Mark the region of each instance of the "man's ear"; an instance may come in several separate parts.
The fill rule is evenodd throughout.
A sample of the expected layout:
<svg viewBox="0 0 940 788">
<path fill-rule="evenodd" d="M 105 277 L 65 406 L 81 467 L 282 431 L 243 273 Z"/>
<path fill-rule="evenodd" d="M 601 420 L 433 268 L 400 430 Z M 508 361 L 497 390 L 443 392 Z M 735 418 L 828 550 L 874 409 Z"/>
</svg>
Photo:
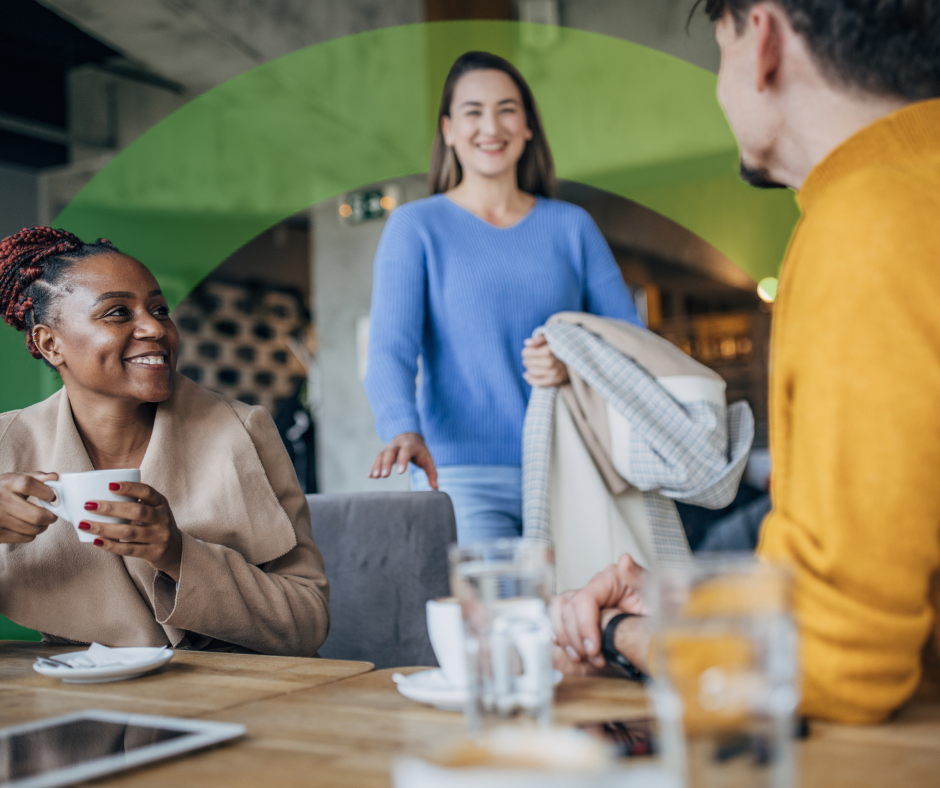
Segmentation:
<svg viewBox="0 0 940 788">
<path fill-rule="evenodd" d="M 753 6 L 749 13 L 749 23 L 752 27 L 756 40 L 756 61 L 755 65 L 756 81 L 756 88 L 759 92 L 763 92 L 775 81 L 781 62 L 783 47 L 781 21 L 777 14 L 763 4 Z"/>
<path fill-rule="evenodd" d="M 58 349 L 58 342 L 54 331 L 48 326 L 44 324 L 37 324 L 32 331 L 33 342 L 47 362 L 58 368 L 64 364 L 64 359 Z"/>
</svg>

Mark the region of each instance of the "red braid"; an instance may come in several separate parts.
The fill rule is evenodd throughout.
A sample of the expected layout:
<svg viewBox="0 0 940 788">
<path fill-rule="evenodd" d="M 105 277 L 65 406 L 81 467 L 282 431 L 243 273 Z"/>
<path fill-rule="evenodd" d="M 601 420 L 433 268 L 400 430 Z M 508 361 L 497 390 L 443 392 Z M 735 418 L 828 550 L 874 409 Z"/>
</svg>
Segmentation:
<svg viewBox="0 0 940 788">
<path fill-rule="evenodd" d="M 33 306 L 32 298 L 25 295 L 25 291 L 42 276 L 44 261 L 51 257 L 80 251 L 84 244 L 78 237 L 66 231 L 38 226 L 24 229 L 0 241 L 0 308 L 7 323 L 18 330 L 27 332 L 26 344 L 31 354 L 38 359 L 42 356 L 28 331 L 27 314 Z"/>
</svg>

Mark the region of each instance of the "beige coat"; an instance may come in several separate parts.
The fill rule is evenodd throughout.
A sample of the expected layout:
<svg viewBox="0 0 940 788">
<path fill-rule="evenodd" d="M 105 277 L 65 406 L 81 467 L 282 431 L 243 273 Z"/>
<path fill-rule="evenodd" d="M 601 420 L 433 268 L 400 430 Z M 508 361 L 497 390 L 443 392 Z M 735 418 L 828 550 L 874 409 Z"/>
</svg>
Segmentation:
<svg viewBox="0 0 940 788">
<path fill-rule="evenodd" d="M 555 314 L 541 330 L 556 356 L 567 364 L 571 384 L 558 388 L 559 398 L 549 389 L 533 389 L 525 419 L 523 463 L 524 535 L 549 541 L 555 546 L 557 590 L 583 587 L 592 576 L 626 552 L 648 569 L 687 561 L 691 553 L 672 497 L 716 508 L 733 500 L 753 436 L 753 420 L 745 402 L 726 407 L 724 379 L 658 335 L 621 321 L 571 312 Z M 642 404 L 627 397 L 627 391 L 639 397 Z"/>
<path fill-rule="evenodd" d="M 667 340 L 649 331 L 637 331 L 634 326 L 619 321 L 584 313 L 563 312 L 554 314 L 547 322 L 547 326 L 560 323 L 582 326 L 643 367 L 654 377 L 692 376 L 714 381 L 724 386 L 724 382 L 720 375 L 693 359 Z M 596 392 L 573 370 L 568 368 L 570 385 L 563 385 L 559 390 L 582 439 L 611 495 L 619 495 L 632 487 L 619 473 L 614 466 L 607 402 Z"/>
<path fill-rule="evenodd" d="M 321 555 L 312 541 L 309 508 L 284 447 L 268 412 L 212 393 L 176 374 L 172 397 L 158 406 L 151 440 L 140 468 L 142 480 L 166 496 L 183 536 L 180 582 L 176 583 L 140 559 L 119 557 L 79 542 L 73 526 L 60 518 L 30 544 L 0 545 L 0 611 L 17 623 L 44 632 L 46 639 L 101 643 L 111 646 L 171 646 L 181 648 L 225 648 L 229 644 L 265 654 L 313 656 L 326 637 L 329 622 L 327 585 Z M 94 470 L 73 421 L 65 389 L 34 406 L 0 415 L 0 472 L 77 472 Z"/>
</svg>

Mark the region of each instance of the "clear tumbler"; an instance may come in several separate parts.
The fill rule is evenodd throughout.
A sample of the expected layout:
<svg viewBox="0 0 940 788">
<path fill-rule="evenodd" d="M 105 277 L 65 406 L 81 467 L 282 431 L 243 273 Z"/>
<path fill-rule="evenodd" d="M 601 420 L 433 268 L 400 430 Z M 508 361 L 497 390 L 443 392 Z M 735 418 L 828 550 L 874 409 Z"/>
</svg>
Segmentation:
<svg viewBox="0 0 940 788">
<path fill-rule="evenodd" d="M 796 766 L 793 739 L 799 695 L 796 630 L 791 612 L 791 576 L 784 568 L 747 556 L 716 555 L 697 559 L 684 567 L 661 570 L 652 586 L 651 604 L 655 613 L 651 665 L 655 679 L 650 686 L 659 728 L 659 743 L 664 765 L 686 788 L 792 788 Z"/>
<path fill-rule="evenodd" d="M 463 616 L 469 683 L 466 717 L 468 734 L 475 735 L 509 719 L 534 720 L 543 725 L 551 724 L 553 689 L 552 651 L 552 628 L 547 605 L 552 585 L 552 549 L 544 543 L 522 539 L 502 539 L 489 542 L 450 547 L 451 587 L 460 602 Z"/>
</svg>

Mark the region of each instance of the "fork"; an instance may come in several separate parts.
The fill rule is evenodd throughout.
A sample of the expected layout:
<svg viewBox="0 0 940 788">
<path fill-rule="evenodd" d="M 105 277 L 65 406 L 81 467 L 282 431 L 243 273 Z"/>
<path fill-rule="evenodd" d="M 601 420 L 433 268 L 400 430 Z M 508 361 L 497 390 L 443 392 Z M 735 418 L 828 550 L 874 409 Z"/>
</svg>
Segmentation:
<svg viewBox="0 0 940 788">
<path fill-rule="evenodd" d="M 48 657 L 38 656 L 37 660 L 44 663 L 52 663 L 52 667 L 63 667 L 71 669 L 74 669 L 75 666 L 61 660 L 59 660 L 53 657 Z"/>
</svg>

